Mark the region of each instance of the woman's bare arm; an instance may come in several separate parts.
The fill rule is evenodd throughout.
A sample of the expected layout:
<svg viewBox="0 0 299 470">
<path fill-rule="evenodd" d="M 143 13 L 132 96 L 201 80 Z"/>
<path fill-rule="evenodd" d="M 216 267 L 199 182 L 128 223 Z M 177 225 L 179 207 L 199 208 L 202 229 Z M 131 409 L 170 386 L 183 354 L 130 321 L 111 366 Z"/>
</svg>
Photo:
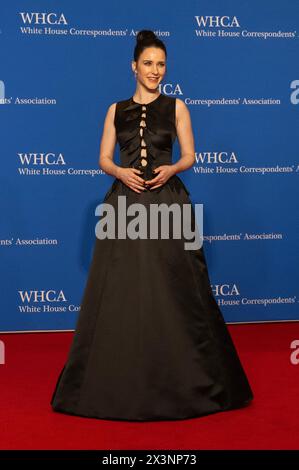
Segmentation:
<svg viewBox="0 0 299 470">
<path fill-rule="evenodd" d="M 176 163 L 172 165 L 174 169 L 175 173 L 191 168 L 195 161 L 195 156 L 194 139 L 191 120 L 190 114 L 188 108 L 185 104 L 181 99 L 176 98 L 176 125 L 177 135 L 180 146 L 181 155 L 180 159 Z"/>
<path fill-rule="evenodd" d="M 113 176 L 117 178 L 118 172 L 120 167 L 113 162 L 113 160 L 116 142 L 116 131 L 114 123 L 114 119 L 116 106 L 116 103 L 112 103 L 109 107 L 105 118 L 100 146 L 99 166 L 104 172 Z"/>
</svg>

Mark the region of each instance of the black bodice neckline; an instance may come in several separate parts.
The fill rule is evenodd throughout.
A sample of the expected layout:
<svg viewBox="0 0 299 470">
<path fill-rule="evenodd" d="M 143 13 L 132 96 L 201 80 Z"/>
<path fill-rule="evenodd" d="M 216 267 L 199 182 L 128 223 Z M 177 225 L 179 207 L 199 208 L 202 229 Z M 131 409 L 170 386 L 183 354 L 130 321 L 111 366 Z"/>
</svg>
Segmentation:
<svg viewBox="0 0 299 470">
<path fill-rule="evenodd" d="M 137 105 L 144 106 L 149 106 L 154 103 L 157 102 L 162 95 L 162 93 L 160 93 L 155 99 L 148 103 L 140 103 L 135 101 L 132 95 L 131 99 L 132 103 Z"/>
</svg>

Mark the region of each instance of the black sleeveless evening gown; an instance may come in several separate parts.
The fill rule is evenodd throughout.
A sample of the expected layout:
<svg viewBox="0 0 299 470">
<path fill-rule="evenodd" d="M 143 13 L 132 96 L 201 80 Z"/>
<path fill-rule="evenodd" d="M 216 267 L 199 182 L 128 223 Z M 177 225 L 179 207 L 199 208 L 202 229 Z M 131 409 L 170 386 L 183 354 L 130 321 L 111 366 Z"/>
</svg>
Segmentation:
<svg viewBox="0 0 299 470">
<path fill-rule="evenodd" d="M 53 411 L 94 418 L 137 421 L 185 419 L 241 407 L 252 401 L 253 393 L 211 288 L 203 247 L 196 250 L 184 250 L 182 239 L 96 239 L 92 260 L 73 339 L 67 360 L 59 376 L 51 401 Z M 172 146 L 176 138 L 175 115 L 175 98 L 161 94 L 149 104 L 136 103 L 132 98 L 118 102 L 116 106 L 115 123 L 122 166 L 141 168 L 144 179 L 151 179 L 153 167 L 172 163 Z M 136 202 L 144 203 L 191 204 L 188 190 L 176 174 L 161 187 L 137 194 L 116 178 L 103 200 L 117 208 L 119 195 L 126 196 L 127 205 Z"/>
</svg>

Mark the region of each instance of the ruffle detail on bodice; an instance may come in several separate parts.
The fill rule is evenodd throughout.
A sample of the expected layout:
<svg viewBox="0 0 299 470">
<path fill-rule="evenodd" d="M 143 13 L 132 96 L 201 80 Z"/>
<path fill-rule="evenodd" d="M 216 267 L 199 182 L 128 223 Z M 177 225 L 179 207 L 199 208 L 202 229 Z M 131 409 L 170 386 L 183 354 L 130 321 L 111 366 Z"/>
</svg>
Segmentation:
<svg viewBox="0 0 299 470">
<path fill-rule="evenodd" d="M 169 98 L 164 95 L 160 94 L 156 100 L 147 104 L 135 103 L 132 98 L 124 102 L 117 111 L 116 127 L 117 133 L 117 137 L 120 148 L 122 166 L 142 168 L 142 164 L 144 164 L 144 172 L 150 179 L 154 168 L 163 164 L 171 164 L 172 156 L 172 145 L 176 137 L 176 131 L 173 116 L 175 111 L 173 107 L 175 101 L 169 101 Z M 144 158 L 141 154 L 141 140 L 143 140 L 143 152 Z M 140 127 L 143 120 L 144 127 Z"/>
<path fill-rule="evenodd" d="M 129 166 L 133 166 L 140 159 L 140 142 L 141 138 L 140 133 L 140 128 L 139 124 L 142 119 L 142 115 L 143 111 L 142 107 L 146 106 L 146 117 L 145 119 L 146 125 L 143 129 L 143 138 L 146 143 L 148 164 L 153 168 L 158 159 L 162 159 L 166 161 L 169 157 L 169 153 L 170 149 L 163 150 L 155 147 L 152 143 L 152 140 L 155 134 L 154 129 L 159 125 L 157 113 L 159 112 L 150 106 L 133 103 L 124 109 L 125 113 L 125 120 L 128 124 L 127 129 L 127 140 L 125 144 L 121 149 L 127 153 L 128 158 L 127 162 Z"/>
<path fill-rule="evenodd" d="M 121 164 L 122 167 L 134 167 L 142 170 L 140 176 L 146 179 L 153 179 L 157 174 L 153 173 L 153 169 L 162 165 L 172 164 L 172 147 L 177 135 L 175 123 L 175 99 L 161 94 L 155 100 L 147 104 L 137 103 L 131 98 L 117 103 L 115 118 L 115 123 L 117 139 L 120 148 Z M 169 186 L 171 190 L 179 192 L 183 189 L 189 196 L 189 193 L 181 179 L 175 174 L 163 185 L 153 189 L 146 188 L 146 191 L 150 191 L 156 193 L 160 192 L 165 185 Z M 116 178 L 104 199 L 106 201 L 112 192 L 117 190 L 117 194 L 123 195 L 127 195 L 131 194 L 133 190 Z M 146 164 L 143 169 L 140 163 L 142 159 L 146 159 Z M 141 155 L 141 150 L 146 148 L 146 156 Z M 142 119 L 144 123 L 142 134 L 140 130 Z"/>
</svg>

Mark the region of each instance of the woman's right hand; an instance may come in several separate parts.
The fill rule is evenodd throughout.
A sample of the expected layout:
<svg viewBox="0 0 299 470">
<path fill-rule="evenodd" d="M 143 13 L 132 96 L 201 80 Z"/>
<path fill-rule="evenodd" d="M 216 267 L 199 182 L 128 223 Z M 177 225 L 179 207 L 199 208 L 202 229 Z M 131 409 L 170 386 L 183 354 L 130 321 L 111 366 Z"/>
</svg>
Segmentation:
<svg viewBox="0 0 299 470">
<path fill-rule="evenodd" d="M 140 193 L 146 189 L 144 185 L 144 179 L 137 175 L 143 172 L 135 168 L 129 167 L 130 168 L 119 167 L 116 177 L 119 179 L 126 185 L 135 192 Z"/>
</svg>

